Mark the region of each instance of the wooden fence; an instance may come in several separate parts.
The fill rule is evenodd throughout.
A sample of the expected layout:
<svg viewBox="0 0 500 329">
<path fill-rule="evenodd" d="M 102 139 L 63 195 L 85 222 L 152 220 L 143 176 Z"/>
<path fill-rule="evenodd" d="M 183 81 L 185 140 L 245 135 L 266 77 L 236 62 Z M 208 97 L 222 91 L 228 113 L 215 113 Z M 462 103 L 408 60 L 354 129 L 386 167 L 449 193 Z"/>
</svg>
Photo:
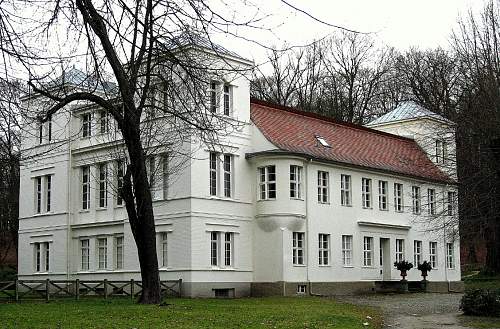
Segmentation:
<svg viewBox="0 0 500 329">
<path fill-rule="evenodd" d="M 105 298 L 119 296 L 133 299 L 138 297 L 142 289 L 142 282 L 133 280 L 125 281 L 93 280 L 53 280 L 48 279 L 44 280 L 20 280 L 0 282 L 0 300 L 13 300 L 18 301 L 22 299 L 43 299 L 47 301 L 51 299 L 72 298 L 77 300 L 83 297 L 96 297 Z M 182 279 L 177 280 L 160 281 L 161 292 L 162 296 L 180 297 L 182 294 Z"/>
</svg>

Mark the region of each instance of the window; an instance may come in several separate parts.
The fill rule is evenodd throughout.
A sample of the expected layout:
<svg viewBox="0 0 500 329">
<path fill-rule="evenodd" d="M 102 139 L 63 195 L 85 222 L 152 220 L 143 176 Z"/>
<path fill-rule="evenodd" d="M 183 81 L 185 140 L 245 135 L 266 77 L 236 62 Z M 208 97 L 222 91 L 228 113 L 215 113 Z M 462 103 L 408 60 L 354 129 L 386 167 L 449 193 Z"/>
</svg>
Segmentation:
<svg viewBox="0 0 500 329">
<path fill-rule="evenodd" d="M 46 175 L 48 176 L 45 176 L 46 183 L 45 192 L 45 196 L 46 212 L 50 212 L 51 210 L 51 202 L 52 176 L 50 175 Z"/>
<path fill-rule="evenodd" d="M 40 213 L 42 212 L 42 177 L 35 177 L 35 212 L 39 214 Z"/>
<path fill-rule="evenodd" d="M 306 285 L 301 284 L 297 286 L 297 294 L 305 294 L 306 292 Z"/>
<path fill-rule="evenodd" d="M 215 196 L 217 195 L 217 174 L 218 170 L 217 169 L 218 165 L 217 161 L 218 155 L 214 152 L 210 152 L 209 159 L 209 183 L 210 195 Z"/>
<path fill-rule="evenodd" d="M 149 180 L 148 178 L 151 194 L 152 192 L 152 197 L 154 200 L 155 181 L 155 177 L 156 167 L 155 158 L 156 157 L 152 156 L 148 158 L 148 174 Z"/>
<path fill-rule="evenodd" d="M 447 215 L 450 216 L 455 216 L 456 214 L 456 192 L 452 191 L 449 191 L 447 197 Z"/>
<path fill-rule="evenodd" d="M 318 202 L 321 203 L 328 203 L 329 199 L 329 173 L 324 171 L 318 171 Z"/>
<path fill-rule="evenodd" d="M 394 201 L 395 211 L 398 212 L 403 212 L 403 184 L 398 183 L 394 183 Z"/>
<path fill-rule="evenodd" d="M 232 197 L 232 168 L 233 156 L 228 154 L 224 154 L 223 159 L 223 168 L 224 174 L 223 172 L 224 186 L 224 197 L 228 198 Z"/>
<path fill-rule="evenodd" d="M 209 94 L 210 100 L 209 108 L 210 112 L 215 113 L 217 112 L 218 103 L 217 98 L 217 83 L 212 81 L 213 82 L 210 82 Z"/>
<path fill-rule="evenodd" d="M 211 265 L 213 266 L 217 266 L 219 265 L 218 261 L 219 245 L 219 236 L 218 232 L 211 232 Z"/>
<path fill-rule="evenodd" d="M 404 256 L 404 239 L 396 239 L 395 258 L 397 262 L 403 261 L 405 257 Z"/>
<path fill-rule="evenodd" d="M 43 123 L 44 122 L 40 121 L 38 123 L 38 144 L 42 144 L 43 142 Z"/>
<path fill-rule="evenodd" d="M 47 138 L 48 142 L 52 141 L 52 117 L 53 116 L 49 115 L 46 122 L 47 126 Z"/>
<path fill-rule="evenodd" d="M 455 268 L 454 259 L 454 247 L 453 243 L 446 243 L 446 258 L 447 268 L 449 269 L 453 269 Z"/>
<path fill-rule="evenodd" d="M 99 207 L 103 208 L 107 207 L 107 165 L 104 163 L 100 164 L 98 168 L 99 172 L 99 192 L 98 190 L 99 196 Z"/>
<path fill-rule="evenodd" d="M 363 208 L 371 208 L 372 206 L 372 180 L 367 178 L 362 178 L 362 204 Z"/>
<path fill-rule="evenodd" d="M 259 191 L 260 191 L 259 195 L 261 200 L 276 199 L 276 170 L 274 165 L 268 166 L 259 168 Z"/>
<path fill-rule="evenodd" d="M 34 243 L 34 266 L 35 272 L 48 272 L 50 269 L 50 249 L 49 242 L 38 242 Z"/>
<path fill-rule="evenodd" d="M 168 265 L 168 233 L 166 232 L 162 232 L 160 236 L 161 238 L 160 242 L 161 246 L 161 256 L 162 254 L 161 262 L 161 266 L 163 267 L 167 267 Z"/>
<path fill-rule="evenodd" d="M 224 233 L 224 265 L 227 267 L 231 267 L 233 264 L 233 233 L 231 232 L 228 232 Z"/>
<path fill-rule="evenodd" d="M 429 262 L 433 269 L 436 268 L 437 268 L 437 242 L 429 242 Z"/>
<path fill-rule="evenodd" d="M 90 246 L 89 239 L 82 239 L 81 241 L 80 239 L 81 259 L 81 270 L 85 271 L 89 270 L 90 260 Z"/>
<path fill-rule="evenodd" d="M 415 267 L 422 262 L 422 241 L 416 240 L 414 240 L 414 265 Z"/>
<path fill-rule="evenodd" d="M 436 163 L 442 163 L 442 164 L 446 163 L 446 161 L 448 154 L 447 145 L 446 141 L 442 140 L 436 140 L 435 153 Z"/>
<path fill-rule="evenodd" d="M 98 259 L 98 269 L 106 269 L 107 267 L 107 238 L 99 238 L 97 239 Z"/>
<path fill-rule="evenodd" d="M 107 111 L 102 110 L 100 111 L 99 112 L 99 130 L 100 134 L 104 134 L 108 132 L 109 130 L 109 116 Z"/>
<path fill-rule="evenodd" d="M 224 115 L 229 116 L 231 111 L 231 86 L 227 84 L 225 84 L 224 87 L 223 103 L 224 109 Z"/>
<path fill-rule="evenodd" d="M 295 165 L 290 165 L 290 198 L 297 199 L 301 199 L 302 177 L 302 167 Z"/>
<path fill-rule="evenodd" d="M 118 269 L 123 269 L 124 252 L 124 248 L 123 243 L 124 239 L 123 236 L 118 236 L 120 237 L 115 237 L 115 257 L 116 255 L 115 264 L 115 268 Z"/>
<path fill-rule="evenodd" d="M 346 206 L 351 206 L 351 176 L 349 175 L 341 175 L 341 205 Z"/>
<path fill-rule="evenodd" d="M 436 213 L 436 205 L 435 194 L 435 190 L 433 189 L 428 189 L 428 214 L 431 215 L 435 215 Z"/>
<path fill-rule="evenodd" d="M 329 259 L 330 239 L 330 235 L 328 234 L 319 234 L 318 238 L 319 246 L 319 265 L 329 265 Z"/>
<path fill-rule="evenodd" d="M 420 187 L 416 186 L 412 186 L 412 210 L 413 214 L 420 214 L 421 210 L 421 202 Z"/>
<path fill-rule="evenodd" d="M 319 136 L 315 136 L 315 137 L 319 144 L 320 144 L 325 147 L 330 147 L 329 143 L 328 143 L 324 137 Z"/>
<path fill-rule="evenodd" d="M 364 237 L 363 250 L 363 265 L 366 266 L 373 266 L 373 237 Z"/>
<path fill-rule="evenodd" d="M 232 267 L 234 260 L 234 232 L 224 232 L 212 231 L 211 234 L 211 265 L 215 266 Z"/>
<path fill-rule="evenodd" d="M 86 210 L 90 208 L 90 167 L 88 166 L 84 166 L 81 168 L 82 176 L 82 209 Z"/>
<path fill-rule="evenodd" d="M 117 184 L 117 188 L 116 203 L 118 206 L 123 205 L 123 199 L 122 192 L 123 186 L 124 172 L 125 168 L 124 167 L 124 162 L 121 160 L 117 160 L 116 164 L 117 170 L 117 178 L 116 180 Z"/>
<path fill-rule="evenodd" d="M 168 193 L 169 175 L 169 156 L 166 152 L 162 157 L 162 177 L 163 185 L 162 183 L 163 193 L 163 198 L 165 201 L 168 197 Z"/>
<path fill-rule="evenodd" d="M 379 181 L 378 187 L 379 191 L 379 209 L 382 210 L 388 210 L 388 205 L 387 201 L 388 195 L 388 182 L 386 181 Z"/>
<path fill-rule="evenodd" d="M 304 239 L 305 233 L 301 232 L 293 232 L 292 246 L 293 258 L 293 265 L 304 265 Z"/>
<path fill-rule="evenodd" d="M 90 137 L 91 135 L 91 113 L 86 113 L 82 115 L 82 136 L 85 137 Z"/>
<path fill-rule="evenodd" d="M 342 251 L 343 265 L 346 266 L 352 266 L 352 245 L 353 239 L 352 235 L 342 235 Z"/>
</svg>

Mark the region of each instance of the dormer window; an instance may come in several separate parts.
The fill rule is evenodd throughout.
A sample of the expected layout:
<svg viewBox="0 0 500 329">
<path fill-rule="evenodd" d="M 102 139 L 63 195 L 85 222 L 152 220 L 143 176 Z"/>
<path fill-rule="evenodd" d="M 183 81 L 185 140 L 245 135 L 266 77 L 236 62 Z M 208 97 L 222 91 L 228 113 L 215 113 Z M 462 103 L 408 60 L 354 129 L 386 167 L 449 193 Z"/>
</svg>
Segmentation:
<svg viewBox="0 0 500 329">
<path fill-rule="evenodd" d="M 320 144 L 325 147 L 331 147 L 327 141 L 323 137 L 316 135 L 315 137 L 319 144 Z"/>
</svg>

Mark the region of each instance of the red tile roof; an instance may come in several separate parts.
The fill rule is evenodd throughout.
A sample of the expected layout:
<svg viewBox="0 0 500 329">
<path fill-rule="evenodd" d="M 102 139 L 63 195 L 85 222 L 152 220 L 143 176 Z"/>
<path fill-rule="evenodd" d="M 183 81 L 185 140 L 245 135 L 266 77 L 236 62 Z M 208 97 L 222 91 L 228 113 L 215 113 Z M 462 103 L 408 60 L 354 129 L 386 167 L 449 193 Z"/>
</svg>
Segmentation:
<svg viewBox="0 0 500 329">
<path fill-rule="evenodd" d="M 289 108 L 268 103 L 260 100 L 251 99 L 251 119 L 267 139 L 281 151 L 299 154 L 321 160 L 388 172 L 422 179 L 447 183 L 455 182 L 434 164 L 414 140 L 382 132 L 353 124 L 341 123 L 329 118 Z M 314 136 L 322 136 L 331 147 L 322 146 Z"/>
</svg>

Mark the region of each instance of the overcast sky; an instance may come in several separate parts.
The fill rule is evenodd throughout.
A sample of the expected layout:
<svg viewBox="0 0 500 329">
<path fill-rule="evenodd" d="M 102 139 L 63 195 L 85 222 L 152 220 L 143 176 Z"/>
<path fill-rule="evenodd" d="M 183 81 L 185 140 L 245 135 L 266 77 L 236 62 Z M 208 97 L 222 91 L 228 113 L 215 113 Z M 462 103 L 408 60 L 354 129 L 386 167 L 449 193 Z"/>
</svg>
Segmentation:
<svg viewBox="0 0 500 329">
<path fill-rule="evenodd" d="M 402 50 L 415 46 L 421 48 L 448 47 L 447 39 L 451 31 L 456 25 L 458 16 L 466 14 L 469 9 L 478 12 L 484 5 L 484 0 L 306 0 L 286 0 L 291 4 L 326 22 L 363 32 L 376 32 L 378 36 L 384 43 Z M 253 31 L 250 36 L 246 36 L 266 44 L 280 46 L 285 42 L 292 45 L 305 44 L 333 32 L 334 29 L 315 21 L 303 14 L 295 11 L 278 0 L 254 0 L 253 2 L 264 12 L 273 15 L 265 21 L 265 26 L 272 29 L 272 33 L 263 31 Z M 249 47 L 248 43 L 236 40 L 228 36 L 221 43 L 227 47 L 236 51 L 245 57 L 253 59 L 257 62 L 263 59 L 265 52 L 261 47 Z"/>
</svg>

